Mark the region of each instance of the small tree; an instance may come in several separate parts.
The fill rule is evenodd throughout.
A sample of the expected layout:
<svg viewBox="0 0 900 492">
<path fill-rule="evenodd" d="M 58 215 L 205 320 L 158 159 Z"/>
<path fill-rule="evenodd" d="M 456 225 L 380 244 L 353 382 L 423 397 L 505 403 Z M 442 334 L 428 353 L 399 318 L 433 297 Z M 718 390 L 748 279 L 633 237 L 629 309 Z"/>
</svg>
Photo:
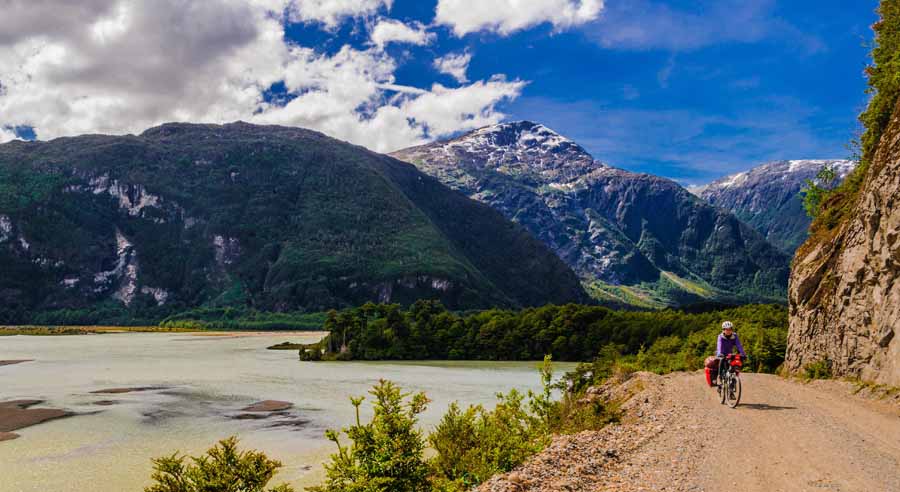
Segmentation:
<svg viewBox="0 0 900 492">
<path fill-rule="evenodd" d="M 175 454 L 153 460 L 155 470 L 151 477 L 155 484 L 146 488 L 144 492 L 264 492 L 265 487 L 282 464 L 277 461 L 269 459 L 265 454 L 254 450 L 239 452 L 237 448 L 238 439 L 233 436 L 223 440 L 207 451 L 206 455 L 190 458 L 191 462 L 187 462 L 187 457 Z M 294 492 L 290 486 L 283 484 L 269 490 L 269 492 Z"/>
<path fill-rule="evenodd" d="M 545 425 L 546 429 L 550 429 L 554 415 L 554 411 L 558 403 L 552 398 L 553 382 L 553 376 L 552 359 L 551 355 L 545 355 L 542 365 L 539 370 L 542 384 L 542 393 L 536 394 L 530 390 L 528 392 L 529 402 L 529 406 L 533 414 L 539 418 L 541 422 Z"/>
<path fill-rule="evenodd" d="M 348 447 L 341 444 L 339 431 L 329 430 L 325 435 L 337 445 L 338 453 L 331 455 L 331 462 L 325 465 L 327 479 L 323 485 L 306 489 L 312 492 L 424 492 L 428 490 L 428 467 L 423 457 L 424 439 L 420 431 L 416 429 L 417 416 L 425 410 L 428 401 L 424 393 L 417 393 L 407 400 L 408 395 L 402 393 L 399 387 L 388 381 L 382 380 L 369 392 L 375 398 L 374 415 L 370 423 L 364 424 L 360 421 L 359 411 L 364 398 L 350 398 L 356 409 L 356 424 L 343 430 L 352 442 Z"/>
<path fill-rule="evenodd" d="M 834 187 L 837 176 L 836 172 L 832 166 L 825 165 L 818 172 L 814 180 L 805 179 L 805 186 L 800 192 L 803 196 L 803 202 L 804 208 L 809 216 L 814 218 L 818 215 L 821 205 L 827 198 Z"/>
</svg>

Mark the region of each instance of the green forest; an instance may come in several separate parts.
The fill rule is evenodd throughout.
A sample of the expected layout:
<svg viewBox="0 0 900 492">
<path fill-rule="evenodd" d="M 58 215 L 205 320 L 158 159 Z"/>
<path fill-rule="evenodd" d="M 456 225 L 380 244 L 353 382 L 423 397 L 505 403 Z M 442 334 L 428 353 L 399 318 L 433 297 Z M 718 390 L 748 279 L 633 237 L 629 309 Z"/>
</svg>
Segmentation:
<svg viewBox="0 0 900 492">
<path fill-rule="evenodd" d="M 779 305 L 751 305 L 699 313 L 671 310 L 647 312 L 617 311 L 603 307 L 569 304 L 524 309 L 519 311 L 494 309 L 470 314 L 456 314 L 435 301 L 418 301 L 405 311 L 400 305 L 368 303 L 358 308 L 328 312 L 323 328 L 331 333 L 320 342 L 301 351 L 301 358 L 341 360 L 463 359 L 468 360 L 539 360 L 549 354 L 557 361 L 587 362 L 600 358 L 606 361 L 633 365 L 636 369 L 663 372 L 701 368 L 704 357 L 712 354 L 720 324 L 725 320 L 733 321 L 752 360 L 751 369 L 772 372 L 783 362 L 787 330 L 787 308 Z"/>
</svg>

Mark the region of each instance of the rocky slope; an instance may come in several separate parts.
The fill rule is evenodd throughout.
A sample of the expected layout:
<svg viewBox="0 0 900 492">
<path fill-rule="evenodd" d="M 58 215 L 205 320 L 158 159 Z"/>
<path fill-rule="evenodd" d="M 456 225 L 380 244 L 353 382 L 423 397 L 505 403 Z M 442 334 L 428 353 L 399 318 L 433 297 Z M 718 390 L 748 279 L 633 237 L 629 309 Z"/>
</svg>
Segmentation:
<svg viewBox="0 0 900 492">
<path fill-rule="evenodd" d="M 895 109 L 890 123 L 881 139 L 871 165 L 867 168 L 862 190 L 844 222 L 814 235 L 801 247 L 794 261 L 790 284 L 790 322 L 789 343 L 786 363 L 791 370 L 798 371 L 811 362 L 823 360 L 830 364 L 835 375 L 857 377 L 900 386 L 900 284 L 900 204 L 896 201 L 900 193 L 900 110 Z"/>
<path fill-rule="evenodd" d="M 498 213 L 447 188 L 403 162 L 302 129 L 236 124 L 219 125 L 166 124 L 133 137 L 92 135 L 41 142 L 11 142 L 0 147 L 0 320 L 7 322 L 24 321 L 35 311 L 127 308 L 151 317 L 201 305 L 230 305 L 268 310 L 321 309 L 373 301 L 410 302 L 419 298 L 437 298 L 456 308 L 530 305 L 586 299 L 576 276 L 545 246 Z"/>
<path fill-rule="evenodd" d="M 791 255 L 807 237 L 810 219 L 804 208 L 799 194 L 807 180 L 815 180 L 818 172 L 825 166 L 831 167 L 836 173 L 837 182 L 841 181 L 856 167 L 856 162 L 845 160 L 792 160 L 768 163 L 744 172 L 725 177 L 692 191 L 710 203 L 730 211 L 764 235 L 768 241 Z"/>
<path fill-rule="evenodd" d="M 702 201 L 672 181 L 649 175 L 632 173 L 600 163 L 576 143 L 539 124 L 524 121 L 487 127 L 448 141 L 402 150 L 393 154 L 469 196 L 490 205 L 529 230 L 552 249 L 595 289 L 593 294 L 611 304 L 654 306 L 689 303 L 709 299 L 762 301 L 783 298 L 787 284 L 788 257 L 766 242 L 762 236 L 730 214 Z"/>
</svg>

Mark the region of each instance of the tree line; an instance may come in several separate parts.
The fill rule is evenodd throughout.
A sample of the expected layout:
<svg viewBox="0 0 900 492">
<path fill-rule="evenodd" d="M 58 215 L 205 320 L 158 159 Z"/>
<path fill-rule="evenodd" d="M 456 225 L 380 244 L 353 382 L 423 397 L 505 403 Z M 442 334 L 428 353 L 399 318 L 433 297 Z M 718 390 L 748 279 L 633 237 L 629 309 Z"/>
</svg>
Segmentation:
<svg viewBox="0 0 900 492">
<path fill-rule="evenodd" d="M 436 301 L 418 301 L 405 310 L 400 305 L 368 303 L 356 308 L 327 313 L 323 328 L 331 333 L 320 342 L 301 351 L 301 358 L 341 360 L 399 360 L 422 359 L 450 360 L 539 360 L 548 354 L 558 361 L 586 362 L 595 360 L 603 351 L 626 357 L 636 357 L 631 363 L 643 365 L 637 369 L 661 372 L 701 367 L 703 358 L 713 352 L 719 327 L 725 319 L 735 324 L 746 348 L 758 354 L 756 370 L 773 371 L 783 360 L 787 329 L 787 308 L 779 305 L 749 305 L 728 309 L 698 313 L 670 310 L 647 312 L 618 311 L 603 307 L 571 304 L 529 308 L 518 311 L 495 309 L 469 314 L 453 313 Z"/>
</svg>

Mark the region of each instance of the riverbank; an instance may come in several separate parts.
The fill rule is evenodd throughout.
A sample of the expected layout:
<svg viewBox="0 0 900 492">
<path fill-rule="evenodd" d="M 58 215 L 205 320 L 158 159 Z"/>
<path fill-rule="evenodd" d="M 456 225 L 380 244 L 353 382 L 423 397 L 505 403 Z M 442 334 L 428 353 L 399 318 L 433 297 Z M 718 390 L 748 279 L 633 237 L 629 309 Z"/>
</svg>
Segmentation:
<svg viewBox="0 0 900 492">
<path fill-rule="evenodd" d="M 234 330 L 178 327 L 144 326 L 49 326 L 27 325 L 9 325 L 0 327 L 0 336 L 13 336 L 17 335 L 34 336 L 92 335 L 103 334 L 146 333 L 168 333 L 172 334 L 183 333 L 201 336 L 223 337 L 274 336 L 281 335 L 286 337 L 305 336 L 316 336 L 323 337 L 328 335 L 327 331 L 309 330 Z"/>
<path fill-rule="evenodd" d="M 201 332 L 201 329 L 179 328 L 174 328 L 154 326 L 51 326 L 29 325 L 2 325 L 0 328 L 0 336 L 28 335 L 39 336 L 78 335 L 122 333 L 184 333 Z"/>
</svg>

